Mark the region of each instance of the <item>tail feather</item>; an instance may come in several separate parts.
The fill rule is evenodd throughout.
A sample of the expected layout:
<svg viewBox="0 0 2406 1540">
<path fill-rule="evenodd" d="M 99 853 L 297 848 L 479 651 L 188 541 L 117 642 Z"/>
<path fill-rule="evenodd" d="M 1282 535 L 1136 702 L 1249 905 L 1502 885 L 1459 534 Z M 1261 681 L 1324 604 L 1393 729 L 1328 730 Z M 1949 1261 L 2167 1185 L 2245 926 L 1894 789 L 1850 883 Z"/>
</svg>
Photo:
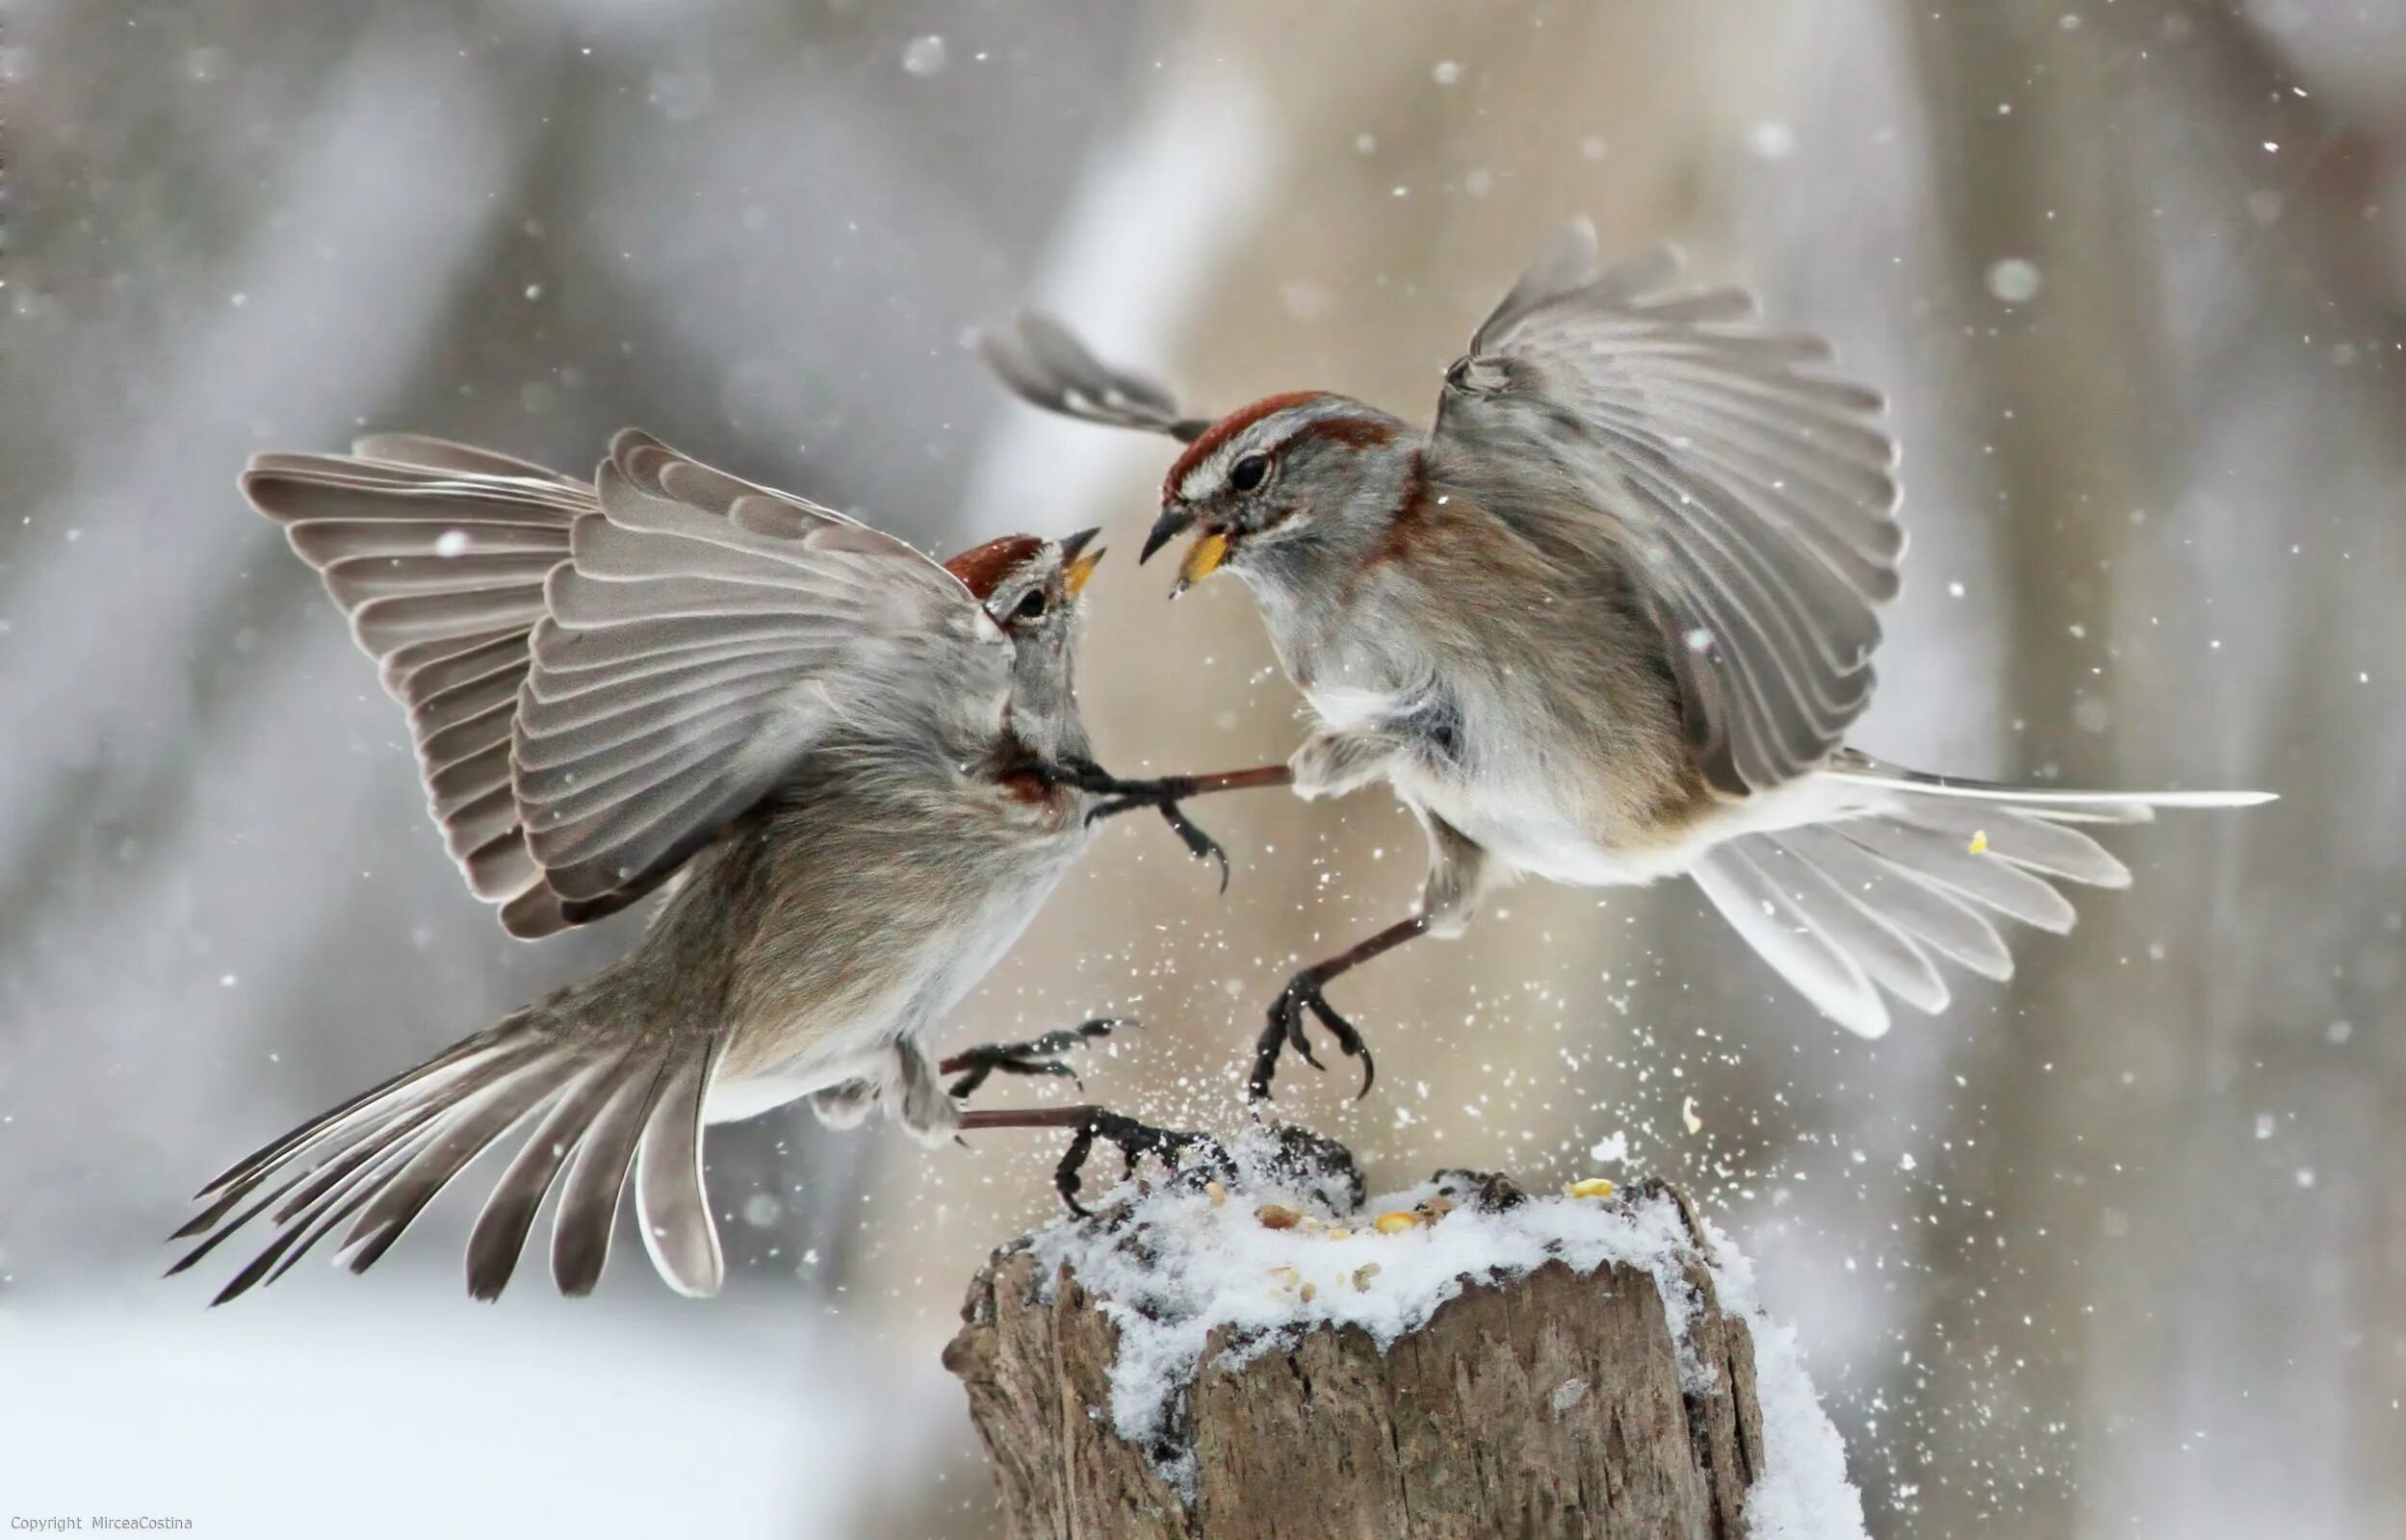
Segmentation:
<svg viewBox="0 0 2406 1540">
<path fill-rule="evenodd" d="M 1947 799 L 1915 802 L 1912 811 L 1913 826 L 1952 837 L 1969 854 L 1975 841 L 1985 845 L 1989 852 L 2003 852 L 2013 864 L 2053 877 L 2095 886 L 2117 888 L 2130 886 L 2133 877 L 2127 866 L 2083 831 L 2063 826 L 2061 809 L 2035 810 L 2009 806 Z M 2146 822 L 2151 809 L 2141 806 L 2122 810 L 2138 813 L 2138 817 L 2110 817 L 2109 822 Z"/>
<path fill-rule="evenodd" d="M 1781 832 L 1778 840 L 1804 860 L 1815 864 L 1867 906 L 1934 952 L 1985 977 L 2001 981 L 2010 977 L 2014 967 L 2008 948 L 1991 921 L 1969 902 L 1943 887 L 1927 883 L 1855 844 L 1831 828 L 1807 828 Z"/>
<path fill-rule="evenodd" d="M 372 1195 L 379 1176 L 415 1148 L 437 1111 L 428 1109 L 395 1119 L 391 1127 L 331 1164 L 322 1177 L 314 1177 L 296 1198 L 298 1208 L 288 1205 L 277 1235 L 213 1297 L 212 1306 L 224 1304 L 257 1285 L 278 1278 Z"/>
<path fill-rule="evenodd" d="M 200 1238 L 168 1271 L 184 1272 L 256 1220 L 274 1232 L 216 1297 L 219 1304 L 277 1278 L 335 1233 L 353 1271 L 363 1271 L 379 1260 L 477 1157 L 532 1120 L 533 1132 L 512 1159 L 477 1220 L 467 1262 L 471 1293 L 495 1298 L 508 1279 L 545 1196 L 566 1169 L 554 1245 L 555 1270 L 568 1293 L 587 1293 L 599 1281 L 618 1203 L 640 1142 L 660 1148 L 645 1165 L 660 1234 L 653 1252 L 669 1282 L 686 1293 L 711 1293 L 721 1280 L 718 1246 L 701 1184 L 700 1113 L 711 1062 L 709 1039 L 643 1043 L 606 1060 L 576 1034 L 552 1031 L 549 1019 L 525 1012 L 343 1104 L 254 1152 L 201 1191 L 207 1206 L 173 1238 Z"/>
<path fill-rule="evenodd" d="M 660 1093 L 666 1066 L 655 1061 L 626 1065 L 593 1116 L 571 1158 L 555 1215 L 551 1260 L 554 1282 L 563 1295 L 582 1297 L 594 1290 L 607 1263 L 618 1207 L 644 1124 Z"/>
<path fill-rule="evenodd" d="M 397 1171 L 377 1183 L 374 1196 L 345 1238 L 343 1247 L 353 1252 L 348 1265 L 354 1273 L 363 1272 L 384 1254 L 432 1200 L 474 1159 L 534 1110 L 556 1096 L 564 1078 L 559 1065 L 546 1061 L 527 1066 L 450 1109 Z"/>
<path fill-rule="evenodd" d="M 1906 1003 L 1931 1014 L 1945 1009 L 1951 994 L 1927 955 L 1860 895 L 1849 891 L 1825 872 L 1773 836 L 1766 836 L 1762 842 L 1743 852 L 1767 883 L 1777 888 L 1797 922 L 1816 928 L 1859 963 L 1870 981 Z"/>
<path fill-rule="evenodd" d="M 1968 840 L 1951 832 L 1927 828 L 1902 813 L 1855 818 L 1831 826 L 1848 839 L 1915 876 L 2024 923 L 2057 934 L 2068 932 L 2077 918 L 2072 904 L 2047 883 L 2014 863 L 1993 838 L 1986 850 L 1975 854 Z"/>
<path fill-rule="evenodd" d="M 206 1238 L 170 1266 L 168 1276 L 187 1270 L 272 1207 L 280 1203 L 271 1222 L 279 1227 L 289 1226 L 305 1211 L 314 1211 L 323 1197 L 361 1168 L 388 1153 L 394 1145 L 433 1119 L 440 1107 L 429 1105 L 387 1120 L 381 1127 L 317 1166 L 304 1166 L 231 1219 L 223 1217 L 246 1194 L 230 1193 L 169 1238 L 182 1239 L 206 1231 Z"/>
<path fill-rule="evenodd" d="M 195 1198 L 207 1198 L 235 1188 L 248 1189 L 285 1163 L 290 1156 L 336 1132 L 342 1126 L 381 1112 L 401 1098 L 429 1090 L 439 1077 L 462 1070 L 513 1045 L 498 1028 L 462 1040 L 432 1059 L 390 1078 L 270 1142 L 225 1169 L 197 1192 Z"/>
<path fill-rule="evenodd" d="M 2078 825 L 2148 822 L 2160 807 L 2242 807 L 2270 800 L 2265 794 L 2242 792 L 2118 793 L 2042 790 L 1924 776 L 1853 756 L 1823 775 L 1829 781 L 1879 792 L 1847 798 L 1826 823 L 1737 835 L 1708 848 L 1693 872 L 1708 897 L 1769 962 L 1824 1013 L 1854 1032 L 1876 1037 L 1889 1026 L 1882 990 L 1927 1013 L 1945 1009 L 1951 993 L 1935 963 L 1941 957 L 1999 981 L 2011 976 L 2012 960 L 1994 919 L 1999 915 L 2059 934 L 2071 930 L 2077 914 L 2056 883 L 2119 888 L 2132 883 L 2129 868 Z"/>
<path fill-rule="evenodd" d="M 505 1170 L 474 1225 L 467 1254 L 468 1284 L 473 1297 L 487 1300 L 498 1298 L 514 1271 L 539 1210 L 604 1097 L 612 1090 L 617 1064 L 586 1072 L 567 1086 L 538 1122 Z"/>
<path fill-rule="evenodd" d="M 2228 808 L 2260 806 L 2277 800 L 2278 793 L 2245 790 L 2172 790 L 2130 791 L 2038 787 L 1911 771 L 1851 752 L 1818 773 L 1821 778 L 1858 785 L 1909 792 L 1925 797 L 1964 799 L 2038 808 L 2068 807 L 2090 818 L 2103 810 L 2111 821 L 2145 821 L 2151 808 Z"/>
<path fill-rule="evenodd" d="M 1887 1010 L 1860 966 L 1829 938 L 1808 925 L 1798 923 L 1777 887 L 1733 848 L 1760 836 L 1747 836 L 1714 847 L 1690 873 L 1729 922 L 1772 965 L 1821 1011 L 1850 1030 L 1870 1039 L 1884 1035 L 1889 1025 Z"/>
<path fill-rule="evenodd" d="M 706 1054 L 692 1053 L 682 1060 L 671 1072 L 645 1125 L 637 1155 L 635 1191 L 637 1215 L 646 1247 L 659 1271 L 674 1288 L 690 1296 L 713 1296 L 723 1281 L 723 1259 L 703 1185 L 700 1134 L 709 1065 Z"/>
</svg>

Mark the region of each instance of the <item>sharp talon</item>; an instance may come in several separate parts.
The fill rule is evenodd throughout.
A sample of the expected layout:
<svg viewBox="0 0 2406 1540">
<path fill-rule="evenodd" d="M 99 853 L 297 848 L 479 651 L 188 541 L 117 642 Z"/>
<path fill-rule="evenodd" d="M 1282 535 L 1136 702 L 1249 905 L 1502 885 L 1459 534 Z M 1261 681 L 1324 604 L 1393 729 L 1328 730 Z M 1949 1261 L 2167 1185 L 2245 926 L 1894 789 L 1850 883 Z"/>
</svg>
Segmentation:
<svg viewBox="0 0 2406 1540">
<path fill-rule="evenodd" d="M 1306 1013 L 1317 1019 L 1345 1056 L 1362 1061 L 1362 1083 L 1354 1099 L 1358 1101 L 1367 1096 L 1376 1080 L 1375 1061 L 1358 1030 L 1328 1002 L 1307 971 L 1291 982 L 1270 1008 L 1267 1025 L 1258 1040 L 1253 1069 L 1248 1081 L 1248 1099 L 1255 1102 L 1270 1099 L 1270 1089 L 1280 1055 L 1289 1047 L 1315 1069 L 1325 1070 L 1327 1066 L 1317 1056 L 1309 1040 Z"/>
<path fill-rule="evenodd" d="M 1282 1002 L 1281 1015 L 1285 1023 L 1287 1040 L 1299 1055 L 1315 1069 L 1325 1072 L 1325 1066 L 1317 1058 L 1310 1045 L 1306 1019 L 1301 1002 L 1291 995 Z"/>
<path fill-rule="evenodd" d="M 1090 1019 L 1074 1027 L 1059 1029 L 1026 1041 L 976 1045 L 940 1063 L 939 1073 L 959 1075 L 946 1089 L 956 1101 L 970 1096 L 995 1073 L 1070 1078 L 1083 1090 L 1082 1077 L 1061 1057 L 1092 1040 L 1106 1038 L 1117 1028 L 1136 1025 L 1129 1018 L 1106 1017 Z"/>
<path fill-rule="evenodd" d="M 1082 1183 L 1082 1168 L 1098 1139 L 1110 1142 L 1122 1154 L 1126 1176 L 1133 1176 L 1142 1155 L 1154 1154 L 1175 1175 L 1185 1174 L 1177 1158 L 1184 1151 L 1200 1149 L 1207 1152 L 1212 1166 L 1232 1180 L 1233 1167 L 1227 1154 L 1210 1136 L 1193 1132 L 1161 1129 L 1102 1109 L 1096 1109 L 1080 1123 L 1055 1172 L 1056 1189 L 1070 1212 L 1082 1219 L 1091 1215 L 1074 1197 Z"/>
<path fill-rule="evenodd" d="M 1158 809 L 1196 859 L 1215 860 L 1220 868 L 1219 891 L 1224 895 L 1227 890 L 1230 876 L 1230 863 L 1223 846 L 1192 821 L 1176 802 L 1163 802 Z"/>
<path fill-rule="evenodd" d="M 1048 772 L 1059 783 L 1074 785 L 1100 799 L 1087 812 L 1088 824 L 1142 808 L 1156 808 L 1195 859 L 1215 860 L 1221 871 L 1220 889 L 1225 892 L 1230 877 L 1230 863 L 1223 847 L 1185 814 L 1178 802 L 1198 789 L 1196 777 L 1177 776 L 1139 781 L 1114 779 L 1092 761 L 1073 760 Z"/>
<path fill-rule="evenodd" d="M 1344 1054 L 1363 1061 L 1363 1084 L 1354 1098 L 1358 1101 L 1366 1097 L 1375 1080 L 1375 1062 L 1358 1032 L 1348 1019 L 1334 1010 L 1315 988 L 1305 995 L 1305 1002 L 1330 1032 Z"/>
</svg>

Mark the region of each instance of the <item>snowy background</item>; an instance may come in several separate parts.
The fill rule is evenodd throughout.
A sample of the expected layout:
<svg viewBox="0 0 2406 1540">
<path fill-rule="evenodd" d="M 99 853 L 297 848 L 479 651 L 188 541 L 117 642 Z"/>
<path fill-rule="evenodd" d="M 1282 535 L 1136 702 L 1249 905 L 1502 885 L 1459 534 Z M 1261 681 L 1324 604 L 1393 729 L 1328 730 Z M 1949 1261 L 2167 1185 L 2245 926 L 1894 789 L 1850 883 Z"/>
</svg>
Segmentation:
<svg viewBox="0 0 2406 1540">
<path fill-rule="evenodd" d="M 964 329 L 1035 295 L 1207 406 L 1319 384 L 1410 408 L 1554 223 L 1589 212 L 1613 246 L 1675 237 L 1708 275 L 1743 278 L 1895 396 L 1914 545 L 1866 746 L 1930 768 L 2113 783 L 2264 784 L 2285 800 L 2253 815 L 2174 817 L 2116 839 L 2137 887 L 2083 899 L 2073 937 L 2020 937 L 2021 977 L 1867 1046 L 1817 1020 L 1680 888 L 1611 895 L 1525 887 L 1457 945 L 1409 950 L 1335 989 L 1381 1053 L 1379 1094 L 1288 1077 L 1288 1108 L 1350 1141 L 1389 1186 L 1451 1163 L 1686 1179 L 1754 1259 L 1766 1305 L 1797 1326 L 1880 1537 L 2406 1533 L 2406 15 L 2393 0 L 1615 0 L 1597 4 L 1243 3 L 508 0 L 343 5 L 17 0 L 0 34 L 0 1509 L 184 1514 L 217 1534 L 985 1535 L 993 1518 L 960 1395 L 934 1364 L 974 1261 L 1046 1212 L 1050 1149 L 1002 1142 L 925 1156 L 888 1129 L 834 1138 L 796 1114 L 716 1134 L 710 1162 L 734 1275 L 714 1304 L 678 1301 L 624 1253 L 598 1300 L 465 1300 L 458 1194 L 366 1280 L 316 1269 L 218 1313 L 203 1279 L 157 1280 L 186 1194 L 262 1139 L 608 955 L 623 932 L 519 946 L 465 895 L 426 824 L 399 718 L 309 577 L 232 491 L 251 449 L 336 448 L 360 426 L 418 427 L 580 467 L 624 424 L 942 545 L 1104 521 L 1131 555 L 1163 450 L 1013 406 L 961 349 Z M 1409 819 L 1377 792 L 1331 807 L 1265 797 L 1208 808 L 1241 868 L 1226 902 L 1155 827 L 1118 827 L 963 1015 L 959 1041 L 1134 1009 L 1151 1034 L 1089 1077 L 1097 1093 L 1192 1120 L 1229 1117 L 1238 1051 L 1289 968 L 1405 911 L 1422 858 Z M 1096 587 L 1084 697 L 1108 761 L 1185 770 L 1283 756 L 1293 709 L 1238 584 L 1162 607 L 1166 578 L 1113 562 Z"/>
</svg>

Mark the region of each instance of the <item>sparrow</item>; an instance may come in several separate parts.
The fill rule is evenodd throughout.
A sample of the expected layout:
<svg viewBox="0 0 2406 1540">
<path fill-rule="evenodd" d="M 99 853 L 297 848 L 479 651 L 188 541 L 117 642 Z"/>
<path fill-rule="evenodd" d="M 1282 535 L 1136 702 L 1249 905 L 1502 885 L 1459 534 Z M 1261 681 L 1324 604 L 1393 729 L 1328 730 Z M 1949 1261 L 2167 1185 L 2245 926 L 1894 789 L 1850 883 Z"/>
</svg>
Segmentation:
<svg viewBox="0 0 2406 1540">
<path fill-rule="evenodd" d="M 658 915 L 626 955 L 263 1146 L 207 1185 L 179 1238 L 205 1238 L 169 1270 L 182 1271 L 265 1212 L 273 1238 L 217 1298 L 272 1280 L 339 1227 L 354 1272 L 374 1264 L 478 1153 L 527 1129 L 477 1219 L 465 1260 L 471 1294 L 499 1296 L 548 1194 L 557 1192 L 550 1270 L 563 1294 L 588 1294 L 602 1275 L 623 1190 L 632 1186 L 645 1247 L 666 1282 L 690 1296 L 715 1293 L 724 1266 L 703 1182 L 704 1128 L 805 1098 L 827 1122 L 848 1126 L 881 1106 L 924 1142 L 977 1128 L 1067 1127 L 1081 1160 L 1095 1138 L 1164 1151 L 1175 1138 L 1089 1107 L 964 1113 L 956 1104 L 991 1073 L 1071 1074 L 1061 1056 L 1112 1021 L 931 1062 L 925 1038 L 1014 941 L 1093 838 L 1097 817 L 1143 804 L 1079 789 L 1097 768 L 1072 684 L 1083 590 L 1102 553 L 1090 529 L 1058 541 L 1007 535 L 938 564 L 900 540 L 804 499 L 742 481 L 628 430 L 588 483 L 495 452 L 408 434 L 368 437 L 349 455 L 257 455 L 241 488 L 320 575 L 408 717 L 433 816 L 472 889 L 517 937 L 550 937 L 657 896 Z"/>
<path fill-rule="evenodd" d="M 1176 592 L 1227 568 L 1250 585 L 1282 667 L 1308 705 L 1311 730 L 1286 765 L 1151 783 L 1154 787 L 1287 784 L 1308 799 L 1385 782 L 1426 830 L 1431 868 L 1416 912 L 1293 977 L 1271 1007 L 1249 1084 L 1265 1096 L 1283 1045 L 1311 1061 L 1306 1011 L 1373 1075 L 1361 1036 L 1322 992 L 1341 973 L 1423 935 L 1459 936 L 1488 894 L 1522 873 L 1589 887 L 1689 878 L 1774 970 L 1829 1018 L 1868 1038 L 1889 1029 L 1888 996 L 1933 1014 L 1951 1001 L 1942 959 L 1997 980 L 2013 970 L 2000 918 L 2066 932 L 2075 914 L 2057 884 L 2126 886 L 2131 875 L 2085 829 L 2148 820 L 2159 807 L 2238 807 L 2271 800 L 2262 793 L 2081 791 L 1919 774 L 1849 747 L 1846 733 L 1871 702 L 1882 607 L 1900 588 L 1897 463 L 1877 393 L 1832 371 L 1825 342 L 1766 328 L 1742 290 L 1674 288 L 1678 260 L 1668 250 L 1599 268 L 1592 227 L 1576 221 L 1511 289 L 1444 374 L 1434 424 L 1426 430 L 1362 401 L 1321 390 L 1274 395 L 1215 419 L 1185 414 L 1154 380 L 1107 366 L 1061 323 L 1031 314 L 979 340 L 986 361 L 1019 397 L 1058 413 L 1179 440 L 1142 557 L 1191 532 Z"/>
</svg>

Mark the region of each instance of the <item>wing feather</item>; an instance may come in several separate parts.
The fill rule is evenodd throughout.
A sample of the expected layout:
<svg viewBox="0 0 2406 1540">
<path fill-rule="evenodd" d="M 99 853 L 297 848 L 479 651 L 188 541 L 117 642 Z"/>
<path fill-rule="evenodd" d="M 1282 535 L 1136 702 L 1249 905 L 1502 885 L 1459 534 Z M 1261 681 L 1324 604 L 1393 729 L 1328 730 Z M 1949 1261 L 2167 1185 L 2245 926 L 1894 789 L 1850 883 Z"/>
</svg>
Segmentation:
<svg viewBox="0 0 2406 1540">
<path fill-rule="evenodd" d="M 1564 548 L 1637 564 L 1680 690 L 1691 740 L 1713 784 L 1731 796 L 1766 789 L 1825 763 L 1871 700 L 1881 604 L 1894 596 L 1904 539 L 1895 520 L 1894 451 L 1876 391 L 1824 371 L 1831 351 L 1821 339 L 1767 329 L 1743 290 L 1672 291 L 1677 260 L 1667 251 L 1599 270 L 1591 228 L 1573 224 L 1500 302 L 1446 379 L 1433 450 L 1437 474 L 1476 487 L 1483 504 Z M 1762 886 L 1760 869 L 1727 876 L 1731 892 Z"/>
<path fill-rule="evenodd" d="M 254 507 L 283 526 L 292 547 L 320 574 L 362 648 L 379 661 L 383 687 L 407 707 L 431 813 L 473 893 L 497 905 L 510 933 L 532 937 L 562 929 L 565 921 L 531 858 L 506 848 L 519 843 L 505 758 L 515 697 L 529 671 L 530 631 L 544 614 L 544 581 L 570 557 L 573 520 L 596 505 L 592 488 L 515 458 L 416 435 L 377 435 L 358 441 L 351 455 L 263 454 L 252 459 L 241 485 Z"/>
<path fill-rule="evenodd" d="M 1147 376 L 1104 365 L 1077 336 L 1052 318 L 1037 313 L 1020 313 L 1005 326 L 981 333 L 976 346 L 982 359 L 1013 393 L 1034 405 L 1081 421 L 1163 433 L 1189 444 L 1208 426 L 1210 418 L 1182 415 L 1171 392 Z"/>
<path fill-rule="evenodd" d="M 627 906 L 758 800 L 838 722 L 889 722 L 909 732 L 908 704 L 939 696 L 910 684 L 940 676 L 1000 717 L 1009 646 L 956 578 L 904 543 L 834 511 L 708 468 L 632 429 L 617 436 L 593 484 L 487 450 L 407 434 L 362 438 L 349 456 L 264 454 L 251 461 L 243 489 L 320 574 L 408 716 L 432 813 L 473 893 L 495 904 L 512 935 L 543 936 Z"/>
<path fill-rule="evenodd" d="M 910 703 L 938 693 L 909 686 L 941 676 L 999 713 L 1008 680 L 1009 645 L 956 578 L 905 544 L 834 512 L 704 467 L 639 434 L 621 434 L 597 477 L 598 510 L 576 521 L 571 560 L 549 576 L 546 618 L 531 633 L 532 667 L 516 702 L 512 740 L 513 781 L 530 849 L 551 886 L 573 905 L 613 899 L 630 886 L 653 882 L 768 791 L 839 724 L 881 721 L 902 732 Z"/>
</svg>

